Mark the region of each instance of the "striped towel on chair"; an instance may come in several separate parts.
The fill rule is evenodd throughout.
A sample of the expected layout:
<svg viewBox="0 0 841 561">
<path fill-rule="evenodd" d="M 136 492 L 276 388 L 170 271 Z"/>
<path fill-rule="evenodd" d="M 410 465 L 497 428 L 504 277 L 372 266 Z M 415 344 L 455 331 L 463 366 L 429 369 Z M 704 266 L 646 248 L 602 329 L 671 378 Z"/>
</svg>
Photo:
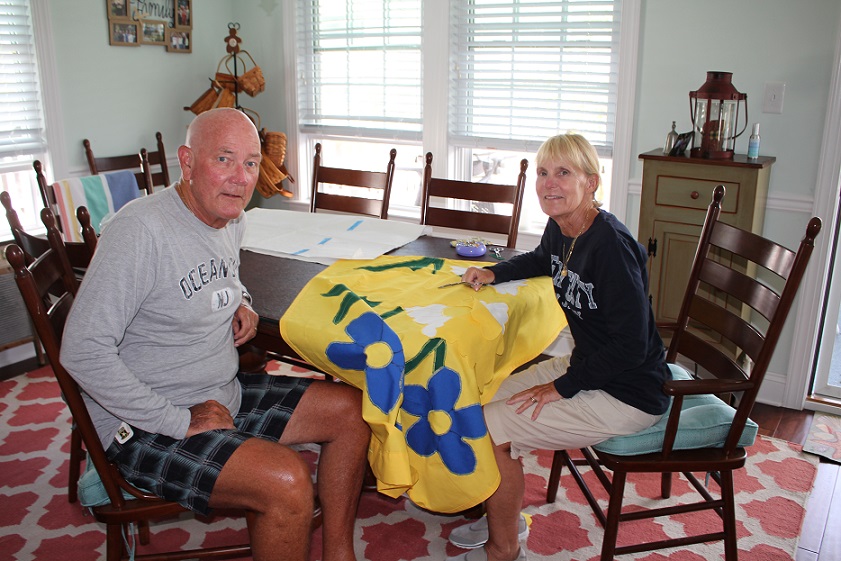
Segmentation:
<svg viewBox="0 0 841 561">
<path fill-rule="evenodd" d="M 91 216 L 91 223 L 98 234 L 103 219 L 118 211 L 121 207 L 141 195 L 134 172 L 126 170 L 104 174 L 59 180 L 52 185 L 58 213 L 65 237 L 69 241 L 82 241 L 80 226 L 76 217 L 76 209 L 80 206 L 86 206 Z"/>
</svg>

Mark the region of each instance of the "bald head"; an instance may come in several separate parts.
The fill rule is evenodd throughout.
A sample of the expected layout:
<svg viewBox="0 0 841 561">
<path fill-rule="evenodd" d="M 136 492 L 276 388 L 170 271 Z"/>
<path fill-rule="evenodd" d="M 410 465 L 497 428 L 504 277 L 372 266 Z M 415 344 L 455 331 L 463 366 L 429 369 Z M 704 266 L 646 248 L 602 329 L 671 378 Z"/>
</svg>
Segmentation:
<svg viewBox="0 0 841 561">
<path fill-rule="evenodd" d="M 217 134 L 224 134 L 234 129 L 238 130 L 242 127 L 252 132 L 255 138 L 260 138 L 253 122 L 242 111 L 231 108 L 217 108 L 199 114 L 190 124 L 187 131 L 185 145 L 192 148 L 200 147 L 204 139 L 212 138 Z"/>
<path fill-rule="evenodd" d="M 182 173 L 177 189 L 183 202 L 201 221 L 214 228 L 221 228 L 241 214 L 251 197 L 259 176 L 261 157 L 261 145 L 257 129 L 248 117 L 239 110 L 224 108 L 207 111 L 197 116 L 189 126 L 185 144 L 179 147 L 178 155 Z"/>
</svg>

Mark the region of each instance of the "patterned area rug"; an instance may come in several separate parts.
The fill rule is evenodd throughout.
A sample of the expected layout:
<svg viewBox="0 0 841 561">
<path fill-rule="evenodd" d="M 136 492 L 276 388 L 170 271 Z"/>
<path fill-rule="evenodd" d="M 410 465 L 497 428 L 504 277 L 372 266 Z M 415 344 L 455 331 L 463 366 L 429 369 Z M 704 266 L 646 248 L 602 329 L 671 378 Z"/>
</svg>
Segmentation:
<svg viewBox="0 0 841 561">
<path fill-rule="evenodd" d="M 94 560 L 104 558 L 104 529 L 80 505 L 66 502 L 70 418 L 50 370 L 46 368 L 0 383 L 0 533 L 0 560 Z M 740 559 L 744 561 L 793 560 L 806 504 L 816 474 L 817 457 L 802 454 L 797 445 L 761 437 L 750 450 L 748 465 L 736 477 Z M 371 492 L 363 494 L 355 533 L 357 558 L 378 561 L 439 561 L 460 551 L 445 540 L 453 528 L 466 522 L 463 517 L 436 515 L 419 509 L 404 498 L 395 500 Z M 530 560 L 569 559 L 588 561 L 597 559 L 603 531 L 565 470 L 556 502 L 545 504 L 545 487 L 551 461 L 548 451 L 526 457 L 527 484 L 524 511 L 532 515 L 532 527 L 527 543 Z M 191 547 L 247 540 L 243 518 L 219 516 L 206 520 L 187 516 L 153 525 L 151 545 L 140 549 L 145 552 L 176 546 Z M 620 533 L 620 543 L 630 533 L 651 537 L 678 536 L 709 524 L 716 515 L 698 514 L 678 516 L 655 522 L 641 521 L 627 533 Z M 719 543 L 624 556 L 620 559 L 696 561 L 723 559 L 723 548 Z M 641 477 L 630 480 L 635 504 L 645 504 L 658 493 L 659 483 L 654 477 Z M 311 560 L 321 559 L 320 529 L 313 536 Z M 311 376 L 308 371 L 275 364 L 274 371 Z M 675 497 L 692 491 L 682 478 L 674 484 Z M 317 452 L 303 449 L 302 453 L 313 463 Z"/>
<path fill-rule="evenodd" d="M 806 441 L 802 451 L 822 456 L 830 460 L 841 463 L 841 417 L 823 413 L 815 413 Z"/>
</svg>

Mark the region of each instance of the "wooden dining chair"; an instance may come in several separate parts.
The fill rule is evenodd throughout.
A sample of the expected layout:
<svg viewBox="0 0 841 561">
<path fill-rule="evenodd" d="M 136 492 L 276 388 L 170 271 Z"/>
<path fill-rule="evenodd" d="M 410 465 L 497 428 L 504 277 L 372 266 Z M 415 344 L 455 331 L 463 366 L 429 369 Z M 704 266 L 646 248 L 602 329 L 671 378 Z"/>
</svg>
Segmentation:
<svg viewBox="0 0 841 561">
<path fill-rule="evenodd" d="M 70 243 L 64 242 L 57 230 L 52 212 L 42 213 L 42 220 L 47 230 L 47 236 L 37 236 L 26 232 L 22 227 L 7 192 L 3 191 L 0 195 L 0 200 L 6 211 L 6 215 L 12 231 L 13 238 L 20 250 L 26 264 L 32 264 L 45 253 L 50 250 L 50 236 L 54 236 L 53 243 L 61 243 L 67 251 L 68 261 L 74 273 L 74 283 L 68 283 L 68 289 L 75 294 L 79 277 L 87 267 L 94 251 L 84 243 Z M 74 422 L 71 426 L 70 445 L 70 461 L 68 473 L 68 502 L 75 503 L 78 497 L 78 482 L 81 472 L 81 465 L 85 457 L 85 452 L 82 445 L 81 435 Z M 43 343 L 36 328 L 35 335 L 36 353 L 40 363 L 44 364 L 43 353 Z M 66 290 L 63 285 L 44 287 L 48 292 L 57 298 Z M 88 213 L 84 207 L 80 207 L 81 214 L 80 219 L 84 220 Z M 92 231 L 88 222 L 87 227 Z M 69 258 L 72 252 L 73 258 Z"/>
<path fill-rule="evenodd" d="M 387 220 L 390 195 L 395 171 L 396 149 L 390 149 L 390 158 L 385 172 L 365 171 L 343 168 L 321 166 L 321 143 L 316 143 L 313 169 L 310 211 L 325 210 L 364 215 Z M 369 197 L 348 193 L 340 194 L 323 189 L 325 185 L 335 185 L 364 190 Z"/>
<path fill-rule="evenodd" d="M 547 490 L 547 501 L 554 502 L 562 466 L 566 464 L 605 530 L 600 560 L 613 560 L 616 555 L 723 540 L 726 561 L 737 561 L 737 529 L 734 493 L 734 472 L 745 465 L 748 447 L 753 443 L 758 427 L 749 417 L 821 228 L 821 219 L 812 217 L 796 253 L 762 237 L 718 221 L 725 189 L 721 184 L 714 189 L 677 322 L 670 327 L 673 331 L 666 357 L 673 378 L 664 384 L 664 391 L 673 399 L 669 410 L 655 426 L 634 435 L 615 437 L 580 452 L 584 459 L 574 458 L 565 450 L 555 452 Z M 617 538 L 622 522 L 712 509 L 722 520 L 722 531 L 617 546 Z M 622 508 L 627 475 L 640 472 L 661 473 L 661 496 L 669 499 L 673 473 L 681 473 L 701 496 L 697 502 L 686 501 L 678 505 Z M 609 496 L 608 508 L 603 510 L 589 486 L 578 466 L 588 464 Z M 716 497 L 693 473 L 707 473 L 720 487 Z M 716 395 L 738 396 L 735 409 Z M 750 360 L 735 360 L 742 352 Z M 691 364 L 697 375 L 690 373 L 685 364 Z M 635 537 L 624 533 L 625 542 Z"/>
<path fill-rule="evenodd" d="M 155 188 L 169 186 L 170 182 L 168 167 L 161 132 L 156 132 L 156 143 L 157 149 L 151 153 L 145 148 L 141 148 L 138 153 L 115 156 L 101 157 L 95 157 L 89 139 L 82 139 L 89 168 L 91 174 L 96 175 L 106 172 L 126 169 L 135 170 L 139 188 L 151 194 Z"/>
<path fill-rule="evenodd" d="M 38 160 L 34 160 L 33 165 L 36 175 L 36 179 L 44 206 L 54 211 L 54 214 L 60 210 L 53 186 L 47 182 L 42 163 Z M 79 216 L 80 210 L 84 205 L 76 206 L 74 213 L 79 223 L 80 240 L 85 241 L 90 245 L 90 239 L 85 237 L 85 225 L 82 218 Z M 148 194 L 152 192 L 152 185 L 148 175 L 144 173 L 141 177 L 142 185 L 139 191 L 143 194 Z M 89 228 L 95 239 L 96 233 L 96 229 L 92 227 L 91 218 L 88 209 L 84 209 L 85 221 L 92 228 Z M 60 218 L 56 217 L 56 221 L 60 232 L 67 238 L 72 238 L 65 229 L 65 226 Z M 73 261 L 74 255 L 73 250 L 70 248 L 71 261 Z"/>
<path fill-rule="evenodd" d="M 435 178 L 432 175 L 433 153 L 427 152 L 424 172 L 421 217 L 421 224 L 453 229 L 484 233 L 498 234 L 506 236 L 506 247 L 514 248 L 516 244 L 522 204 L 525 187 L 525 175 L 529 162 L 524 158 L 520 163 L 520 171 L 515 185 L 502 185 Z M 498 213 L 498 204 L 511 206 L 510 214 Z"/>
<path fill-rule="evenodd" d="M 128 558 L 123 535 L 128 539 L 130 524 L 144 524 L 156 519 L 172 517 L 186 511 L 179 504 L 162 500 L 132 486 L 123 479 L 114 465 L 109 462 L 89 416 L 78 385 L 61 365 L 59 356 L 63 329 L 74 298 L 76 282 L 57 230 L 53 227 L 49 234 L 50 248 L 28 266 L 23 251 L 14 243 L 6 248 L 6 257 L 14 269 L 16 282 L 45 349 L 65 400 L 107 496 L 106 503 L 90 507 L 95 519 L 106 524 L 107 561 L 116 561 Z M 166 559 L 178 559 L 219 557 L 223 554 L 244 556 L 250 554 L 250 547 L 246 544 L 173 553 Z M 54 220 L 49 209 L 42 209 L 45 222 Z M 64 287 L 60 293 L 50 292 L 46 288 L 58 285 Z M 141 542 L 148 542 L 148 535 L 141 535 Z M 133 559 L 141 560 L 149 556 L 137 555 Z M 151 558 L 160 559 L 165 558 L 157 553 Z"/>
</svg>

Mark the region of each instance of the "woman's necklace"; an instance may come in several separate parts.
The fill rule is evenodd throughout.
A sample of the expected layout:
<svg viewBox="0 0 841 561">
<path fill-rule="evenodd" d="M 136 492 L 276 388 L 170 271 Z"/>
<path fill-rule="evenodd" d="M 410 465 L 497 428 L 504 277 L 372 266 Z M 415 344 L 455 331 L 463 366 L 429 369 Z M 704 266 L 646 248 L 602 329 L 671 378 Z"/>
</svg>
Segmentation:
<svg viewBox="0 0 841 561">
<path fill-rule="evenodd" d="M 590 210 L 589 209 L 585 215 L 585 219 L 583 224 L 581 228 L 574 238 L 569 249 L 566 253 L 565 258 L 562 263 L 561 277 L 567 277 L 568 273 L 568 268 L 567 266 L 569 262 L 575 246 L 578 237 L 582 234 L 585 229 L 587 225 Z"/>
</svg>

